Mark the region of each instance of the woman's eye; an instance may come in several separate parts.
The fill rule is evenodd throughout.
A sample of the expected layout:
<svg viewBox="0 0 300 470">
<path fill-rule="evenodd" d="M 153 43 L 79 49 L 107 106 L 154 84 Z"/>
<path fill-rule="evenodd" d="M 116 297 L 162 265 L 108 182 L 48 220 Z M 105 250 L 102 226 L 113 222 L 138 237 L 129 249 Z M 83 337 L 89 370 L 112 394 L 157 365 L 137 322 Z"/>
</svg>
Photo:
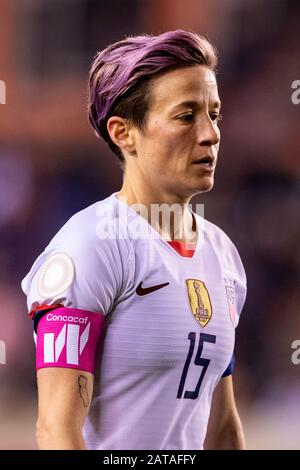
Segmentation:
<svg viewBox="0 0 300 470">
<path fill-rule="evenodd" d="M 193 114 L 191 113 L 183 115 L 182 115 L 177 118 L 184 122 L 189 122 L 193 120 Z"/>
<path fill-rule="evenodd" d="M 212 121 L 217 123 L 221 121 L 222 120 L 222 116 L 221 113 L 214 113 L 212 114 L 211 115 L 211 119 Z"/>
</svg>

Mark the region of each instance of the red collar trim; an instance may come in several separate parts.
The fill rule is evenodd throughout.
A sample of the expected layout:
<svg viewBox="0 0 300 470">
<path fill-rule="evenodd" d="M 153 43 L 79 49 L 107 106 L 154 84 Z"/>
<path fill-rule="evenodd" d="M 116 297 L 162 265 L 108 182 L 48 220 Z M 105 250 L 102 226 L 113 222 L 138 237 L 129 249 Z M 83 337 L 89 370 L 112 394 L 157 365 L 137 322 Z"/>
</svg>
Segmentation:
<svg viewBox="0 0 300 470">
<path fill-rule="evenodd" d="M 168 241 L 169 245 L 181 256 L 191 258 L 194 254 L 196 247 L 196 243 L 172 240 L 173 241 Z"/>
</svg>

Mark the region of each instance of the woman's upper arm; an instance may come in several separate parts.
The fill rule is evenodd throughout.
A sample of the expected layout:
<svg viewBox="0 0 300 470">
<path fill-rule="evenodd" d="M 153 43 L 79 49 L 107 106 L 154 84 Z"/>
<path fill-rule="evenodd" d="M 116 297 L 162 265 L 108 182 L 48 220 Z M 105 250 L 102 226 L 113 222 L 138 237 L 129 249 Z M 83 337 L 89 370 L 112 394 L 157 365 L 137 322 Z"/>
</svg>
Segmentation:
<svg viewBox="0 0 300 470">
<path fill-rule="evenodd" d="M 58 367 L 40 368 L 37 373 L 39 413 L 38 414 L 38 427 L 41 428 L 61 427 L 81 431 L 83 425 L 88 412 L 93 391 L 93 387 L 94 375 L 88 372 L 76 369 Z"/>
</svg>

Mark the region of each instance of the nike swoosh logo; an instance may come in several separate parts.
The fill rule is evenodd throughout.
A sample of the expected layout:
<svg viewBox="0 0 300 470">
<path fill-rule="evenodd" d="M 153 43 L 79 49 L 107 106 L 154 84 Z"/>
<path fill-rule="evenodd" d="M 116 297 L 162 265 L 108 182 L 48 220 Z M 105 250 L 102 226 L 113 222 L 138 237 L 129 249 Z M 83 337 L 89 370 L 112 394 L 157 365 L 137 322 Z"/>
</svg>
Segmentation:
<svg viewBox="0 0 300 470">
<path fill-rule="evenodd" d="M 137 295 L 142 296 L 143 296 L 169 285 L 169 282 L 160 284 L 145 288 L 142 287 L 142 281 L 136 289 L 136 291 Z"/>
</svg>

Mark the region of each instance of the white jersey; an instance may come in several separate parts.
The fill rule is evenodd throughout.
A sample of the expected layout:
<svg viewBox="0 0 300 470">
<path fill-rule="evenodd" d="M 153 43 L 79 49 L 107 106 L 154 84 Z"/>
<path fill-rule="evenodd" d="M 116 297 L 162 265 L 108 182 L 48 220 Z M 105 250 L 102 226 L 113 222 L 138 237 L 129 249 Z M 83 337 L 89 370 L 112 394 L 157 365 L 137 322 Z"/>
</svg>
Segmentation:
<svg viewBox="0 0 300 470">
<path fill-rule="evenodd" d="M 183 257 L 149 225 L 146 220 L 112 194 L 106 199 L 90 206 L 72 217 L 55 236 L 22 282 L 22 288 L 27 295 L 29 312 L 39 305 L 60 303 L 68 307 L 98 312 L 106 316 L 104 332 L 96 359 L 94 392 L 89 413 L 84 426 L 84 436 L 89 449 L 135 449 L 178 450 L 201 449 L 205 438 L 213 390 L 230 362 L 234 347 L 235 329 L 245 300 L 246 282 L 244 270 L 236 248 L 224 232 L 211 223 L 196 215 L 198 238 L 196 251 L 192 257 Z M 63 253 L 72 259 L 75 269 L 75 277 L 69 286 L 58 295 L 42 294 L 38 286 L 40 272 L 46 260 L 55 253 Z"/>
</svg>

